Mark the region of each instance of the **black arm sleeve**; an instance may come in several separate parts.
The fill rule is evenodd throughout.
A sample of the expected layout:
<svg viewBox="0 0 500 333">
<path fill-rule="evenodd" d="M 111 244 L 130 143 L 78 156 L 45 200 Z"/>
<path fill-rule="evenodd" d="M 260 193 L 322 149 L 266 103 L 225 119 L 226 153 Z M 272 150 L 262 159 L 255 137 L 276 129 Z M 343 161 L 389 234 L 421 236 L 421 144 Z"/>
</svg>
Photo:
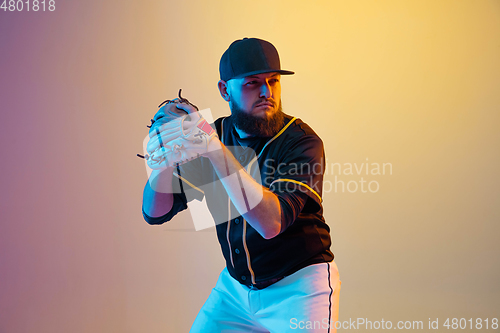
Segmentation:
<svg viewBox="0 0 500 333">
<path fill-rule="evenodd" d="M 286 230 L 297 218 L 303 209 L 308 199 L 308 195 L 304 193 L 298 192 L 292 193 L 283 193 L 277 194 L 280 203 L 281 211 L 281 228 L 280 233 Z"/>
<path fill-rule="evenodd" d="M 292 143 L 284 150 L 285 152 L 279 161 L 280 165 L 276 170 L 273 181 L 270 186 L 270 190 L 278 196 L 281 207 L 281 232 L 285 231 L 297 218 L 300 213 L 306 213 L 313 214 L 319 212 L 322 208 L 321 199 L 323 176 L 323 171 L 325 167 L 324 151 L 322 141 L 316 135 L 307 135 Z"/>
<path fill-rule="evenodd" d="M 142 209 L 142 213 L 145 220 L 148 224 L 153 225 L 159 225 L 169 221 L 178 213 L 183 210 L 187 209 L 187 201 L 186 197 L 184 193 L 173 193 L 174 199 L 172 209 L 168 213 L 162 216 L 158 217 L 151 217 L 144 212 L 144 209 Z M 177 178 L 174 179 L 177 180 Z"/>
</svg>

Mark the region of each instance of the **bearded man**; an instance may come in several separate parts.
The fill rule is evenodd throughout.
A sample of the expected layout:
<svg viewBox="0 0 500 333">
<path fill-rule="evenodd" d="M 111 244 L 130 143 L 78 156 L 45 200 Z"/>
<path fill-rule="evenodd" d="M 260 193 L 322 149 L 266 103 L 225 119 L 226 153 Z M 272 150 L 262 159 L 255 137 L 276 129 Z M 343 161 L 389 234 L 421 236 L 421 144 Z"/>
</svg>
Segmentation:
<svg viewBox="0 0 500 333">
<path fill-rule="evenodd" d="M 220 79 L 218 86 L 221 95 L 229 104 L 231 116 L 217 119 L 214 124 L 218 136 L 211 140 L 209 149 L 203 156 L 179 166 L 154 170 L 144 190 L 143 201 L 143 216 L 149 224 L 161 224 L 171 219 L 179 212 L 187 208 L 189 201 L 206 199 L 208 207 L 216 223 L 216 231 L 226 263 L 213 290 L 194 321 L 191 332 L 294 332 L 335 332 L 341 283 L 331 249 L 330 229 L 323 218 L 322 197 L 323 172 L 325 160 L 322 140 L 310 127 L 299 119 L 283 113 L 281 102 L 281 76 L 295 74 L 281 68 L 278 52 L 271 43 L 258 38 L 245 38 L 233 42 L 222 56 L 219 67 Z M 177 107 L 189 113 L 197 112 L 192 106 L 178 103 Z"/>
</svg>

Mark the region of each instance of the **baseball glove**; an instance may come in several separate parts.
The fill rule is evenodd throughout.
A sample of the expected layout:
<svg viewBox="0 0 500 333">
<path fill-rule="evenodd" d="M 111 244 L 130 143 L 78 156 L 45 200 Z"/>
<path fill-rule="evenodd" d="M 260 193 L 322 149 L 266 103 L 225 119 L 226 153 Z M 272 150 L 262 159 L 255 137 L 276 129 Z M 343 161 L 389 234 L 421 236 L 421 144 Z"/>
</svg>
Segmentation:
<svg viewBox="0 0 500 333">
<path fill-rule="evenodd" d="M 150 128 L 149 133 L 150 138 L 156 135 L 156 129 L 161 126 L 170 122 L 173 120 L 179 120 L 182 116 L 186 116 L 187 112 L 177 107 L 176 105 L 180 103 L 192 106 L 198 111 L 199 111 L 198 107 L 190 102 L 186 99 L 181 96 L 182 88 L 179 91 L 179 97 L 172 100 L 167 100 L 158 105 L 159 109 L 152 120 L 151 118 L 151 125 L 146 126 Z"/>
<path fill-rule="evenodd" d="M 217 135 L 215 131 L 202 116 L 200 113 L 193 110 L 189 113 L 178 107 L 178 104 L 186 104 L 197 110 L 199 109 L 187 100 L 181 97 L 181 90 L 179 90 L 179 99 L 168 100 L 159 105 L 160 109 L 151 121 L 149 135 L 150 139 L 147 145 L 147 154 L 144 156 L 137 154 L 140 158 L 145 158 L 149 167 L 153 169 L 159 169 L 184 163 L 190 160 L 194 159 L 207 152 L 209 143 Z M 180 106 L 188 111 L 188 107 Z"/>
</svg>

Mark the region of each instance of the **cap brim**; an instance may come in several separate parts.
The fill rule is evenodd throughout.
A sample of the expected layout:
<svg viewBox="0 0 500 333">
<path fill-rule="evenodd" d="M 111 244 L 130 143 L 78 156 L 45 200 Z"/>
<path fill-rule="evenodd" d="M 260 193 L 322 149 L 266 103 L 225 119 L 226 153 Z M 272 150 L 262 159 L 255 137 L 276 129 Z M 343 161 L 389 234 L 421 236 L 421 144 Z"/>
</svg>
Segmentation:
<svg viewBox="0 0 500 333">
<path fill-rule="evenodd" d="M 261 74 L 266 73 L 276 72 L 282 75 L 291 75 L 296 74 L 292 71 L 286 70 L 282 70 L 271 69 L 267 70 L 262 70 L 254 71 L 246 73 L 241 74 L 237 76 L 230 78 L 232 79 L 237 78 L 241 78 L 253 75 Z"/>
</svg>

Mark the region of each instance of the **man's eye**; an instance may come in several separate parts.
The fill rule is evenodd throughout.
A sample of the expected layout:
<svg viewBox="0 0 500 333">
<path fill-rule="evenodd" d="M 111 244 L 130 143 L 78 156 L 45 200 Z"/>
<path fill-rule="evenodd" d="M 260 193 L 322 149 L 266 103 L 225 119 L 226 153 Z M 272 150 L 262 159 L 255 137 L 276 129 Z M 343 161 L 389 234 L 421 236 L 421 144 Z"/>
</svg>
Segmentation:
<svg viewBox="0 0 500 333">
<path fill-rule="evenodd" d="M 245 84 L 247 85 L 252 85 L 256 83 L 256 81 L 250 81 Z"/>
</svg>

